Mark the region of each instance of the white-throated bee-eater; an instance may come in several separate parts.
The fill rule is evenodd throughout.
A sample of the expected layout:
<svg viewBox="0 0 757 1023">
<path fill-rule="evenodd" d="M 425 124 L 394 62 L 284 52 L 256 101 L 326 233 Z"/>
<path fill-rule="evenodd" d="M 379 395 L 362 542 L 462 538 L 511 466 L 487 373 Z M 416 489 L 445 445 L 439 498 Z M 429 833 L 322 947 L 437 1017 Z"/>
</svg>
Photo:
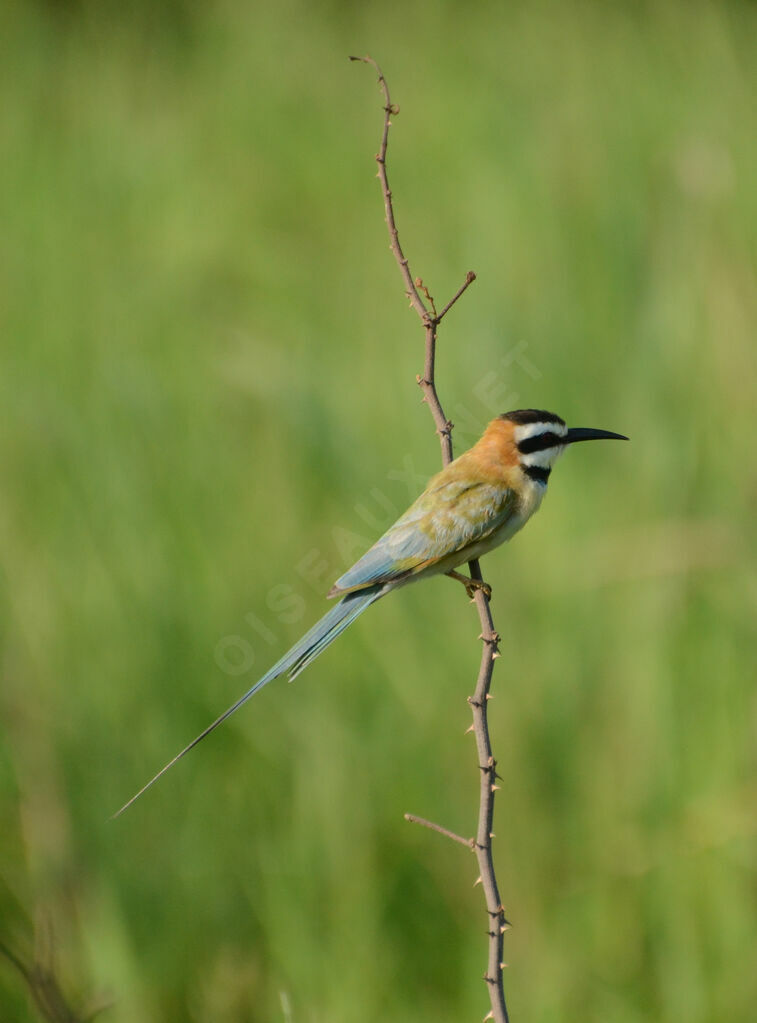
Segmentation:
<svg viewBox="0 0 757 1023">
<path fill-rule="evenodd" d="M 446 574 L 463 582 L 470 593 L 481 587 L 489 596 L 489 587 L 457 573 L 455 568 L 485 554 L 512 537 L 540 507 L 554 463 L 569 444 L 588 440 L 629 438 L 604 430 L 568 427 L 561 417 L 546 411 L 530 409 L 507 412 L 490 422 L 480 441 L 434 476 L 414 503 L 356 563 L 338 579 L 327 595 L 340 602 L 301 638 L 264 676 L 167 764 L 113 816 L 121 814 L 167 770 L 270 681 L 286 673 L 291 681 L 373 603 L 393 590 L 433 575 Z"/>
</svg>

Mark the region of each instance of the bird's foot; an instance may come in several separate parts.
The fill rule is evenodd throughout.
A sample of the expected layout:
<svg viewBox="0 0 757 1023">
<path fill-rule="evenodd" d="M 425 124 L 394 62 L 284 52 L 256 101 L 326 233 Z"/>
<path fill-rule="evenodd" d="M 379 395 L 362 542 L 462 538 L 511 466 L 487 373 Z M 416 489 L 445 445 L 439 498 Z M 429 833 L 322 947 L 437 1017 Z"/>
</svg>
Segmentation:
<svg viewBox="0 0 757 1023">
<path fill-rule="evenodd" d="M 453 570 L 445 573 L 451 578 L 461 582 L 465 587 L 468 597 L 473 600 L 477 591 L 482 591 L 488 601 L 491 599 L 492 591 L 491 586 L 485 582 L 481 580 L 472 579 Z"/>
<path fill-rule="evenodd" d="M 474 600 L 476 592 L 480 590 L 483 593 L 487 600 L 491 600 L 492 593 L 492 589 L 490 585 L 482 580 L 469 580 L 466 591 L 471 600 Z"/>
</svg>

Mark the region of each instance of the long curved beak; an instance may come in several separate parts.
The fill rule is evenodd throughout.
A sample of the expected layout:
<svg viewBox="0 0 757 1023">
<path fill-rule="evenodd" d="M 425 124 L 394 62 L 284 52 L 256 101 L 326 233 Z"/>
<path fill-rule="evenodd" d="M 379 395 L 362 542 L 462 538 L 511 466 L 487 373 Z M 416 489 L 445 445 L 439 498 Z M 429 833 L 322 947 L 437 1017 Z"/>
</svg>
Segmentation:
<svg viewBox="0 0 757 1023">
<path fill-rule="evenodd" d="M 616 433 L 598 429 L 586 428 L 570 428 L 563 442 L 565 444 L 569 444 L 582 441 L 601 439 L 615 439 L 628 440 L 628 437 Z"/>
</svg>

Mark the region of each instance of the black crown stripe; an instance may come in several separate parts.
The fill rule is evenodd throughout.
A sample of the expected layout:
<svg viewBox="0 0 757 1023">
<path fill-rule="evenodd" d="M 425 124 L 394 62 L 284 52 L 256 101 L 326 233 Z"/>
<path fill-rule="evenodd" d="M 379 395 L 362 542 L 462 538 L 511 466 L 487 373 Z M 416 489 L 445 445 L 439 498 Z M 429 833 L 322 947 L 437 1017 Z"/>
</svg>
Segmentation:
<svg viewBox="0 0 757 1023">
<path fill-rule="evenodd" d="M 565 421 L 557 415 L 548 411 L 532 409 L 525 409 L 521 410 L 517 410 L 502 414 L 499 418 L 510 421 L 518 425 L 526 425 L 536 423 L 558 423 L 565 427 Z"/>
</svg>

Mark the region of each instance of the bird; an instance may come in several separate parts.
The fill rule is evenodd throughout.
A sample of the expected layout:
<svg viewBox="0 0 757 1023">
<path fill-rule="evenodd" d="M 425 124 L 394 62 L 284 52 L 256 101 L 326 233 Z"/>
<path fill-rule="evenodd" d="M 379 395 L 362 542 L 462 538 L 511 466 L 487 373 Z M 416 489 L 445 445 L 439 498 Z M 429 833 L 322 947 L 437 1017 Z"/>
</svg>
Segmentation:
<svg viewBox="0 0 757 1023">
<path fill-rule="evenodd" d="M 457 567 L 486 554 L 515 535 L 538 510 L 545 495 L 553 465 L 568 446 L 578 442 L 602 439 L 629 440 L 624 435 L 600 429 L 568 427 L 561 417 L 545 410 L 525 409 L 506 412 L 490 422 L 479 440 L 430 479 L 424 491 L 374 545 L 334 583 L 326 597 L 339 601 L 252 686 L 240 698 L 185 747 L 112 816 L 117 818 L 183 757 L 271 680 L 286 674 L 292 681 L 373 603 L 401 587 L 437 575 L 445 575 L 463 583 L 471 599 L 479 589 L 489 598 L 492 590 L 487 583 L 457 573 Z"/>
</svg>

